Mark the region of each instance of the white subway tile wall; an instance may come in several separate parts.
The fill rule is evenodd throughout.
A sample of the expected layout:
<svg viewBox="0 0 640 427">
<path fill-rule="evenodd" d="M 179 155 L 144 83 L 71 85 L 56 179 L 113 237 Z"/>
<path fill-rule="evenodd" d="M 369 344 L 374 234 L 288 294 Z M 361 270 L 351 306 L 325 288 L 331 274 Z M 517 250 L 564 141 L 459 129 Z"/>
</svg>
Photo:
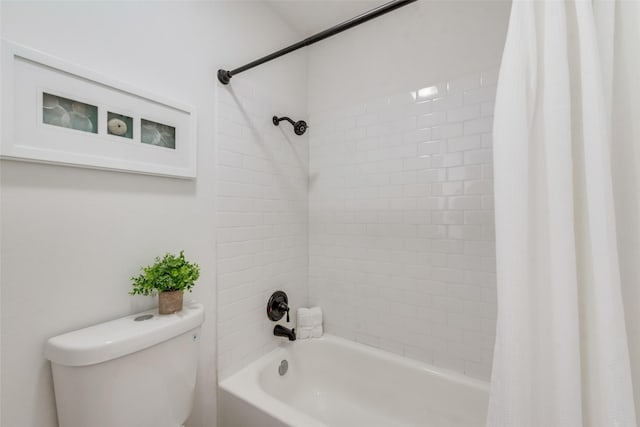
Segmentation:
<svg viewBox="0 0 640 427">
<path fill-rule="evenodd" d="M 264 93 L 239 79 L 231 86 L 218 88 L 218 122 L 216 167 L 217 171 L 216 221 L 217 225 L 218 348 L 218 375 L 221 380 L 274 348 L 283 338 L 273 337 L 274 323 L 266 317 L 267 300 L 273 291 L 280 289 L 288 293 L 293 314 L 298 306 L 306 306 L 308 270 L 308 135 L 296 136 L 289 124 L 284 121 L 278 128 L 273 125 L 272 116 L 277 113 L 293 114 L 296 109 L 277 93 Z M 294 327 L 294 315 L 291 323 L 279 322 L 288 327 Z"/>
<path fill-rule="evenodd" d="M 327 332 L 476 377 L 489 379 L 495 333 L 496 295 L 491 133 L 497 76 L 497 69 L 460 77 L 446 83 L 432 84 L 337 110 L 315 113 L 310 116 L 309 213 L 309 303 L 324 308 Z"/>
</svg>

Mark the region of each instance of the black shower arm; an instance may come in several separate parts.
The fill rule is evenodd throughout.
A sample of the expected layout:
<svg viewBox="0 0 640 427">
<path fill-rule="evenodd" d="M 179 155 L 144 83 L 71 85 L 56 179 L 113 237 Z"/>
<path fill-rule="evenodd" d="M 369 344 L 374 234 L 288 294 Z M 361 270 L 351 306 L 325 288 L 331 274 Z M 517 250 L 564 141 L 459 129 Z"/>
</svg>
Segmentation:
<svg viewBox="0 0 640 427">
<path fill-rule="evenodd" d="M 295 122 L 291 119 L 289 117 L 285 116 L 279 118 L 276 116 L 273 117 L 273 122 L 276 126 L 278 125 L 280 121 L 285 120 L 289 122 L 292 126 L 295 126 L 296 122 Z"/>
<path fill-rule="evenodd" d="M 335 26 L 320 32 L 301 41 L 237 68 L 232 70 L 218 69 L 218 80 L 223 84 L 228 84 L 231 78 L 235 75 L 289 53 L 327 38 L 351 28 L 370 20 L 418 0 L 393 0 Z"/>
</svg>

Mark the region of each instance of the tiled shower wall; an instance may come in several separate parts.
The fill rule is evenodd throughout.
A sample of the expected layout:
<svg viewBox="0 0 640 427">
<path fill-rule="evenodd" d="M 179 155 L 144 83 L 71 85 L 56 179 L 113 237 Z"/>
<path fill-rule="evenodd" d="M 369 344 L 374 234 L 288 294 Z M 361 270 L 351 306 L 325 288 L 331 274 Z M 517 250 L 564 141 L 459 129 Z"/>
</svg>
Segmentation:
<svg viewBox="0 0 640 427">
<path fill-rule="evenodd" d="M 491 134 L 497 70 L 458 77 L 438 85 L 426 81 L 424 86 L 343 108 L 311 115 L 309 182 L 309 297 L 311 305 L 321 305 L 325 312 L 325 328 L 329 332 L 409 357 L 485 379 L 490 376 L 496 312 L 495 261 Z"/>
<path fill-rule="evenodd" d="M 296 108 L 284 97 L 288 94 L 283 89 L 269 94 L 238 79 L 233 85 L 219 88 L 218 96 L 217 175 L 216 220 L 217 224 L 218 292 L 218 372 L 220 380 L 274 348 L 282 339 L 273 336 L 274 323 L 267 319 L 265 310 L 268 299 L 273 291 L 281 289 L 287 292 L 293 312 L 307 301 L 308 232 L 307 193 L 308 159 L 308 136 L 296 136 L 288 123 L 276 128 L 272 123 L 272 115 L 285 112 L 295 116 Z M 289 99 L 301 99 L 290 95 Z"/>
</svg>

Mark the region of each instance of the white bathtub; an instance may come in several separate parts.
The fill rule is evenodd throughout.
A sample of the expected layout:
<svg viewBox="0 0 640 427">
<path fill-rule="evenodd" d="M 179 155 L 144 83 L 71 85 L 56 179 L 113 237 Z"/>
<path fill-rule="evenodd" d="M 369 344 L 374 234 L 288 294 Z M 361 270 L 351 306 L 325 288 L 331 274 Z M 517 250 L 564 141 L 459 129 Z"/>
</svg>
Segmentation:
<svg viewBox="0 0 640 427">
<path fill-rule="evenodd" d="M 279 427 L 284 426 L 307 427 L 398 427 L 402 426 L 439 427 L 483 427 L 485 423 L 488 401 L 489 384 L 333 336 L 326 335 L 322 338 L 283 343 L 281 347 L 266 355 L 220 383 L 220 423 L 222 427 Z M 282 360 L 288 360 L 288 372 L 280 377 L 278 370 Z"/>
</svg>

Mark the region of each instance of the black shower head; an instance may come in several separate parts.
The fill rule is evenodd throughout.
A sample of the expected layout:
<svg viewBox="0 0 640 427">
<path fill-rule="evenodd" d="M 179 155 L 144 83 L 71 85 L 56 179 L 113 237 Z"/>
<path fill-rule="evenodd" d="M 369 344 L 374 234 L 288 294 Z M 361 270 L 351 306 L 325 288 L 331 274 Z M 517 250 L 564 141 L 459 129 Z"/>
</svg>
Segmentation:
<svg viewBox="0 0 640 427">
<path fill-rule="evenodd" d="M 277 126 L 279 125 L 280 121 L 285 120 L 292 124 L 294 131 L 296 135 L 303 135 L 306 131 L 308 127 L 307 123 L 306 122 L 302 120 L 295 122 L 291 119 L 288 117 L 283 117 L 277 118 L 279 117 L 275 116 L 274 115 L 272 120 L 274 125 Z"/>
<path fill-rule="evenodd" d="M 298 135 L 303 135 L 306 131 L 307 127 L 307 123 L 306 122 L 301 120 L 301 121 L 296 122 L 294 125 L 294 132 Z"/>
</svg>

